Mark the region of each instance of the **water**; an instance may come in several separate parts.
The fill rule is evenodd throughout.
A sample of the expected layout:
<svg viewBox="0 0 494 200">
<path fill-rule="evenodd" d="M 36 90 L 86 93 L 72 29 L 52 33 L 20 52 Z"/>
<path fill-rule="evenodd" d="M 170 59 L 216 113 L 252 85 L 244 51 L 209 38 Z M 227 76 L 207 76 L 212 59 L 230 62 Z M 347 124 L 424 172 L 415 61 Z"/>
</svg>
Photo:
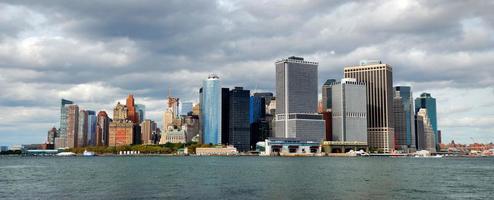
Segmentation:
<svg viewBox="0 0 494 200">
<path fill-rule="evenodd" d="M 137 198 L 150 199 L 154 198 L 165 199 L 466 199 L 492 199 L 494 194 L 494 158 L 381 158 L 377 157 L 357 158 L 302 157 L 298 158 L 274 157 L 66 157 L 5 157 L 0 157 L 0 199 L 133 199 Z"/>
</svg>

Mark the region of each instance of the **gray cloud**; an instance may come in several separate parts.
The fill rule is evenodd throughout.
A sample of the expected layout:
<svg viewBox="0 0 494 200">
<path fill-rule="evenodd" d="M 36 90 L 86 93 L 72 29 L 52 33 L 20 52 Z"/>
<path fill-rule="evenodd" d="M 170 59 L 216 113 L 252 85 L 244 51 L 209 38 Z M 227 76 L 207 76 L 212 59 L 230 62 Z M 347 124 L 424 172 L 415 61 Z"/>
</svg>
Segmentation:
<svg viewBox="0 0 494 200">
<path fill-rule="evenodd" d="M 329 78 L 342 78 L 342 67 L 357 64 L 360 59 L 380 59 L 393 66 L 395 84 L 413 85 L 415 92 L 432 91 L 442 105 L 453 106 L 454 99 L 462 99 L 462 92 L 482 89 L 471 95 L 492 100 L 494 49 L 494 2 L 488 1 L 315 1 L 202 1 L 42 1 L 0 1 L 0 8 L 0 105 L 12 111 L 13 118 L 2 125 L 10 129 L 0 129 L 0 139 L 9 138 L 6 143 L 38 142 L 46 133 L 35 116 L 19 114 L 42 108 L 50 108 L 52 117 L 42 117 L 57 123 L 59 98 L 71 98 L 83 107 L 96 110 L 102 109 L 111 110 L 116 101 L 123 100 L 127 94 L 134 93 L 137 99 L 146 103 L 152 118 L 160 122 L 160 111 L 165 109 L 165 99 L 169 87 L 173 88 L 173 94 L 189 101 L 197 101 L 197 91 L 207 74 L 213 72 L 221 74 L 223 86 L 243 86 L 251 90 L 274 91 L 274 60 L 292 55 L 300 55 L 320 63 L 320 83 Z M 440 110 L 440 125 L 461 141 L 470 142 L 468 137 L 456 132 L 454 116 L 471 123 L 487 114 L 486 119 L 492 119 L 492 113 L 481 113 L 480 110 L 493 110 L 493 105 L 472 98 L 470 104 L 480 103 L 487 106 L 461 106 L 452 112 L 447 109 Z M 479 131 L 472 127 L 461 127 L 465 134 L 474 134 L 486 141 L 492 141 L 494 137 L 484 135 L 494 127 L 486 125 L 490 121 L 480 120 L 483 130 Z M 23 141 L 13 139 L 12 134 L 24 133 Z M 33 135 L 32 140 L 26 140 L 25 131 Z"/>
</svg>

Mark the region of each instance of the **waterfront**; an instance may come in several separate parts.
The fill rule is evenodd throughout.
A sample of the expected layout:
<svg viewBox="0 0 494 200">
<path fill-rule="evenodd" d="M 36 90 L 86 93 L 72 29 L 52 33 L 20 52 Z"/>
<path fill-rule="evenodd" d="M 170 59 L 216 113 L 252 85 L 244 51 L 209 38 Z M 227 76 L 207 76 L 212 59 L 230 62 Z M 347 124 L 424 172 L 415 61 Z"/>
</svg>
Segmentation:
<svg viewBox="0 0 494 200">
<path fill-rule="evenodd" d="M 494 158 L 396 158 L 374 157 L 361 158 L 297 157 L 293 158 L 279 157 L 121 157 L 14 157 L 2 156 L 0 160 L 0 199 L 128 199 L 132 198 L 193 199 L 365 199 L 459 199 L 470 198 L 487 199 L 494 195 Z"/>
</svg>

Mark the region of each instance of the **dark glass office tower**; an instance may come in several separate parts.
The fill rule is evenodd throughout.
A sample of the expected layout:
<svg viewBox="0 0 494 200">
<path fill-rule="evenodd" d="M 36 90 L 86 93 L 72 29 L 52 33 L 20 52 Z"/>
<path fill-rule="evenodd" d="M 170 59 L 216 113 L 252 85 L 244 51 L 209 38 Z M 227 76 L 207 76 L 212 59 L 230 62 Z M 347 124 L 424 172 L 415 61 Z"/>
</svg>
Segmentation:
<svg viewBox="0 0 494 200">
<path fill-rule="evenodd" d="M 236 87 L 230 91 L 229 100 L 229 117 L 230 115 L 229 124 L 229 144 L 237 148 L 238 151 L 243 152 L 250 150 L 250 131 L 249 114 L 250 94 L 250 90 L 245 90 L 241 87 Z"/>
<path fill-rule="evenodd" d="M 396 95 L 397 95 L 401 96 L 401 101 L 405 114 L 406 137 L 406 143 L 408 146 L 412 151 L 416 149 L 416 142 L 415 125 L 414 118 L 415 120 L 415 115 L 413 103 L 413 94 L 410 86 L 397 86 L 395 87 Z"/>
<path fill-rule="evenodd" d="M 263 96 L 257 95 L 259 93 L 255 93 L 254 96 L 250 96 L 250 113 L 249 111 L 250 119 L 251 143 L 251 147 L 255 146 L 257 142 L 265 140 L 269 135 L 269 124 L 266 120 L 266 102 L 265 104 L 266 99 L 271 100 L 272 95 L 267 97 Z"/>
<path fill-rule="evenodd" d="M 230 110 L 230 89 L 228 88 L 222 88 L 221 93 L 221 103 L 222 101 L 221 108 L 221 143 L 224 144 L 229 144 L 229 130 Z"/>
</svg>

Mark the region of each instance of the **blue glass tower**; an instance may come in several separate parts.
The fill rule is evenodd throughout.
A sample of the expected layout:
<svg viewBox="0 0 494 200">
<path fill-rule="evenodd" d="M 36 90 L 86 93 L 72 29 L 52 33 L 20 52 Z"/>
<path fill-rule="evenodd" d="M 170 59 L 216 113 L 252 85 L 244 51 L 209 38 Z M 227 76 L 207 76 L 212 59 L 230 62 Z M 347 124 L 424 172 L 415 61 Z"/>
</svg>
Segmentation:
<svg viewBox="0 0 494 200">
<path fill-rule="evenodd" d="M 417 113 L 421 107 L 427 109 L 427 113 L 428 117 L 430 120 L 434 134 L 435 139 L 436 143 L 436 149 L 438 145 L 437 141 L 438 142 L 437 123 L 436 101 L 436 99 L 432 97 L 430 93 L 422 93 L 419 97 L 415 99 L 415 113 Z"/>
<path fill-rule="evenodd" d="M 61 112 L 60 121 L 60 125 L 59 136 L 67 137 L 67 114 L 66 105 L 74 104 L 72 103 L 74 102 L 65 99 L 61 99 L 61 106 L 60 108 Z"/>
<path fill-rule="evenodd" d="M 221 144 L 221 126 L 222 122 L 221 117 L 221 108 L 222 108 L 220 79 L 217 75 L 211 74 L 208 79 L 203 81 L 203 85 L 201 98 L 201 108 L 203 136 L 203 143 L 208 144 Z"/>
<path fill-rule="evenodd" d="M 261 97 L 257 96 L 250 96 L 249 116 L 249 120 L 251 124 L 255 122 L 257 122 L 261 119 L 265 117 L 265 99 Z"/>
<path fill-rule="evenodd" d="M 90 146 L 96 146 L 96 127 L 97 119 L 95 111 L 87 110 L 88 118 L 88 125 L 87 132 L 88 130 L 87 144 Z"/>
<path fill-rule="evenodd" d="M 414 120 L 414 116 L 415 114 L 413 104 L 413 96 L 412 92 L 411 87 L 407 86 L 395 86 L 395 91 L 399 92 L 399 94 L 402 99 L 402 105 L 404 109 L 405 114 L 406 134 L 406 142 L 409 148 L 415 149 L 416 147 L 415 125 Z"/>
</svg>

